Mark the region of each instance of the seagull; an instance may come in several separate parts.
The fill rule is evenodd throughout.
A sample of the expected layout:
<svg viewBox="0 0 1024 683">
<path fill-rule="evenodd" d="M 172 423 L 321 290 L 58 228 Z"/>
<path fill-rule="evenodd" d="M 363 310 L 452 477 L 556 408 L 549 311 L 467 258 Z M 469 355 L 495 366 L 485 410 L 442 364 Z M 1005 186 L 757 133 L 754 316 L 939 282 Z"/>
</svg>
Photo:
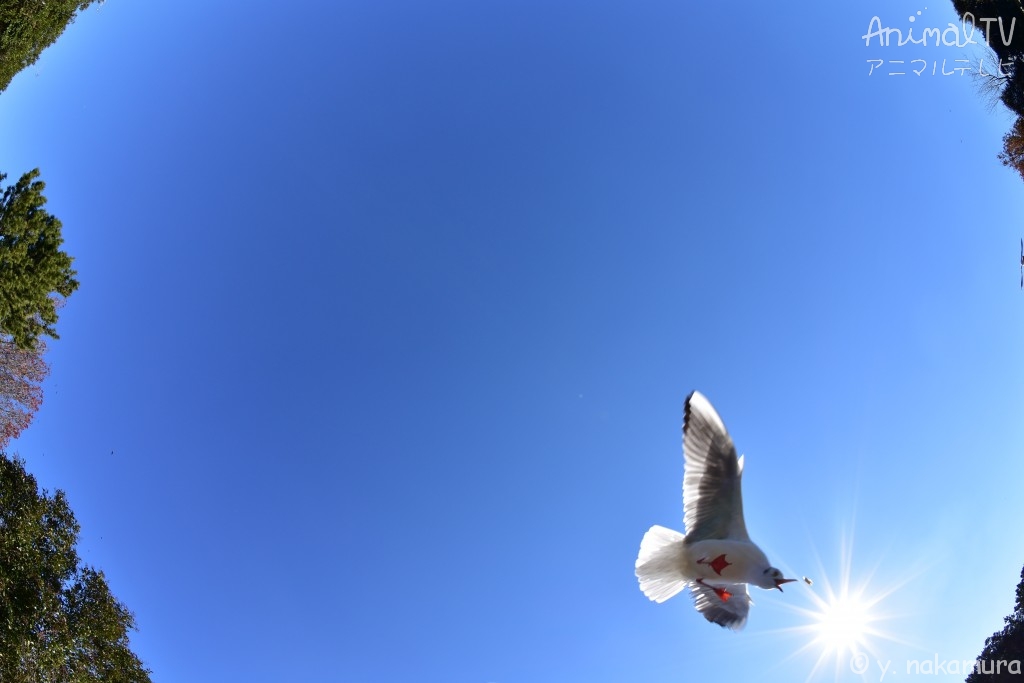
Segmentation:
<svg viewBox="0 0 1024 683">
<path fill-rule="evenodd" d="M 657 525 L 651 527 L 642 540 L 635 568 L 641 591 L 652 601 L 662 603 L 686 588 L 690 589 L 697 610 L 709 621 L 726 628 L 740 630 L 745 625 L 752 602 L 746 584 L 782 591 L 781 585 L 796 580 L 784 578 L 782 572 L 771 565 L 763 552 L 748 536 L 742 511 L 741 480 L 744 458 L 737 456 L 735 447 L 719 415 L 703 395 L 695 391 L 687 397 L 684 408 L 683 445 L 685 460 L 683 489 L 685 534 Z"/>
</svg>

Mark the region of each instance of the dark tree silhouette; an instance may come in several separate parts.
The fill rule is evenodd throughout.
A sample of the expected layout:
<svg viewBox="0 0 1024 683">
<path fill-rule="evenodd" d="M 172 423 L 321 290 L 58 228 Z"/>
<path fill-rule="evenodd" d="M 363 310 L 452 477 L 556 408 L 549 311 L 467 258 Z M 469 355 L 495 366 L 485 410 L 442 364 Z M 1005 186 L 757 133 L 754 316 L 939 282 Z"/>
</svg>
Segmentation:
<svg viewBox="0 0 1024 683">
<path fill-rule="evenodd" d="M 150 683 L 149 673 L 129 647 L 128 632 L 136 627 L 132 614 L 112 595 L 102 573 L 81 563 L 76 551 L 79 527 L 62 491 L 52 496 L 38 489 L 36 480 L 24 470 L 24 462 L 0 452 L 0 681 L 7 683 L 37 683 L 43 681 L 82 683 L 97 681 L 120 683 Z"/>
<path fill-rule="evenodd" d="M 954 9 L 963 20 L 972 24 L 981 33 L 998 59 L 1000 66 L 1000 74 L 992 77 L 1002 88 L 1001 100 L 1008 108 L 1019 116 L 1024 116 L 1024 8 L 1019 0 L 953 0 Z"/>
<path fill-rule="evenodd" d="M 1003 165 L 1014 170 L 1024 179 L 1024 0 L 951 0 L 955 10 L 965 24 L 969 23 L 983 35 L 988 46 L 994 54 L 999 66 L 991 64 L 987 70 L 980 65 L 976 76 L 980 81 L 983 93 L 989 98 L 997 97 L 1009 110 L 1017 115 L 1014 125 L 1003 139 L 1003 149 L 997 156 Z M 1024 243 L 1022 244 L 1020 288 L 1024 289 Z"/>
<path fill-rule="evenodd" d="M 1022 676 L 1019 672 L 1024 661 L 1024 571 L 1022 571 L 1021 580 L 1016 590 L 1015 611 L 1004 619 L 1006 625 L 1001 631 L 994 634 L 986 640 L 985 646 L 976 663 L 974 671 L 966 677 L 966 683 L 1020 683 Z M 1016 660 L 1018 663 L 1015 669 L 1016 673 L 1010 672 L 1008 663 Z M 1000 668 L 999 662 L 1005 662 Z"/>
</svg>

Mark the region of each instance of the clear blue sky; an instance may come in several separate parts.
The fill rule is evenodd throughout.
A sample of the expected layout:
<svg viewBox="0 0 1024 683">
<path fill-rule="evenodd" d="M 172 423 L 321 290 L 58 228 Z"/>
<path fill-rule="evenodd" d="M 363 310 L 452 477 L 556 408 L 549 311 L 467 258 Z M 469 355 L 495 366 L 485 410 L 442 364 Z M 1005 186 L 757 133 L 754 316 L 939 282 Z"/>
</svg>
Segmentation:
<svg viewBox="0 0 1024 683">
<path fill-rule="evenodd" d="M 922 5 L 899 1 L 734 8 L 664 1 L 350 2 L 110 2 L 90 9 L 0 97 L 2 167 L 12 178 L 38 165 L 82 284 L 62 314 L 43 409 L 15 447 L 47 489 L 64 488 L 82 525 L 81 550 L 139 619 L 133 647 L 160 681 L 508 683 L 807 679 L 819 655 L 798 628 L 828 583 L 840 584 L 843 537 L 853 540 L 851 580 L 873 594 L 897 587 L 875 609 L 892 615 L 872 647 L 884 659 L 973 659 L 1010 609 L 1024 559 L 1020 485 L 1024 472 L 1024 296 L 1017 284 L 1024 184 L 994 158 L 1011 117 L 987 106 L 970 77 L 868 75 L 868 59 L 954 59 L 972 55 L 952 47 L 864 47 L 870 17 L 901 29 Z M 643 532 L 654 523 L 681 528 L 681 406 L 693 388 L 710 397 L 746 456 L 745 505 L 750 533 L 789 575 L 813 577 L 782 594 L 757 591 L 748 628 L 737 635 L 704 622 L 685 595 L 655 606 L 638 591 L 632 568 Z M 916 25 L 945 27 L 955 16 L 947 2 L 931 2 Z"/>
</svg>

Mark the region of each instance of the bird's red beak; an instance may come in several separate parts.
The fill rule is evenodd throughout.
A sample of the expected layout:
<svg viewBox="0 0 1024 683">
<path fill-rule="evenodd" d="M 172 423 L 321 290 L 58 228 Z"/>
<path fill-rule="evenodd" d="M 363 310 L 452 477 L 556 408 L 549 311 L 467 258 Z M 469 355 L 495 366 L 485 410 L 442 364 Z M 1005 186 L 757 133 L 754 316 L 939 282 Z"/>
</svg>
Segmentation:
<svg viewBox="0 0 1024 683">
<path fill-rule="evenodd" d="M 791 582 L 796 581 L 795 579 L 775 579 L 776 586 L 774 586 L 783 593 L 781 586 L 783 584 Z"/>
</svg>

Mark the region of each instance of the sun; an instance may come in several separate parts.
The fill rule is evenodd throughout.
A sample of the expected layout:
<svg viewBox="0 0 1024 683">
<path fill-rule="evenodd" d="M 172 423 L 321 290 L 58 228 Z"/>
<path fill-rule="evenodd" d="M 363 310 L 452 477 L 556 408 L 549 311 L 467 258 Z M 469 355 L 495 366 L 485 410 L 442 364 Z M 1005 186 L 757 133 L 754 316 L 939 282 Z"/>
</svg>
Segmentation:
<svg viewBox="0 0 1024 683">
<path fill-rule="evenodd" d="M 808 638 L 793 656 L 809 651 L 817 652 L 817 659 L 807 678 L 810 682 L 820 671 L 831 663 L 834 667 L 836 680 L 848 674 L 850 658 L 867 655 L 877 657 L 876 643 L 879 639 L 900 642 L 897 638 L 881 629 L 881 623 L 891 617 L 883 608 L 883 601 L 905 583 L 882 590 L 870 588 L 873 572 L 869 572 L 856 584 L 852 579 L 852 543 L 844 538 L 840 544 L 840 568 L 838 581 L 834 586 L 818 562 L 821 580 L 809 586 L 810 608 L 790 606 L 806 620 L 803 625 L 782 629 Z"/>
<path fill-rule="evenodd" d="M 824 659 L 835 658 L 838 663 L 849 655 L 872 650 L 872 639 L 877 637 L 888 638 L 877 626 L 884 617 L 875 608 L 884 596 L 877 594 L 867 598 L 864 589 L 852 590 L 845 581 L 836 593 L 826 582 L 824 595 L 811 594 L 815 609 L 801 610 L 810 620 L 805 629 L 812 637 L 809 646 L 819 649 L 821 656 L 815 669 L 819 668 Z"/>
<path fill-rule="evenodd" d="M 810 637 L 795 655 L 809 650 L 817 653 L 817 659 L 806 680 L 811 681 L 820 671 L 831 663 L 834 668 L 837 682 L 847 670 L 851 657 L 864 656 L 861 652 L 876 656 L 875 641 L 880 638 L 890 640 L 894 639 L 881 630 L 879 622 L 886 618 L 877 607 L 888 593 L 867 593 L 867 583 L 857 587 L 850 586 L 849 575 L 844 573 L 838 586 L 833 588 L 826 578 L 822 581 L 823 589 L 819 591 L 812 588 L 810 592 L 812 608 L 792 607 L 806 619 L 806 624 L 788 629 Z"/>
<path fill-rule="evenodd" d="M 847 651 L 859 651 L 865 648 L 867 637 L 870 631 L 869 625 L 873 619 L 870 610 L 870 606 L 858 596 L 840 596 L 831 602 L 824 602 L 815 616 L 816 641 L 829 651 L 841 655 Z"/>
</svg>

